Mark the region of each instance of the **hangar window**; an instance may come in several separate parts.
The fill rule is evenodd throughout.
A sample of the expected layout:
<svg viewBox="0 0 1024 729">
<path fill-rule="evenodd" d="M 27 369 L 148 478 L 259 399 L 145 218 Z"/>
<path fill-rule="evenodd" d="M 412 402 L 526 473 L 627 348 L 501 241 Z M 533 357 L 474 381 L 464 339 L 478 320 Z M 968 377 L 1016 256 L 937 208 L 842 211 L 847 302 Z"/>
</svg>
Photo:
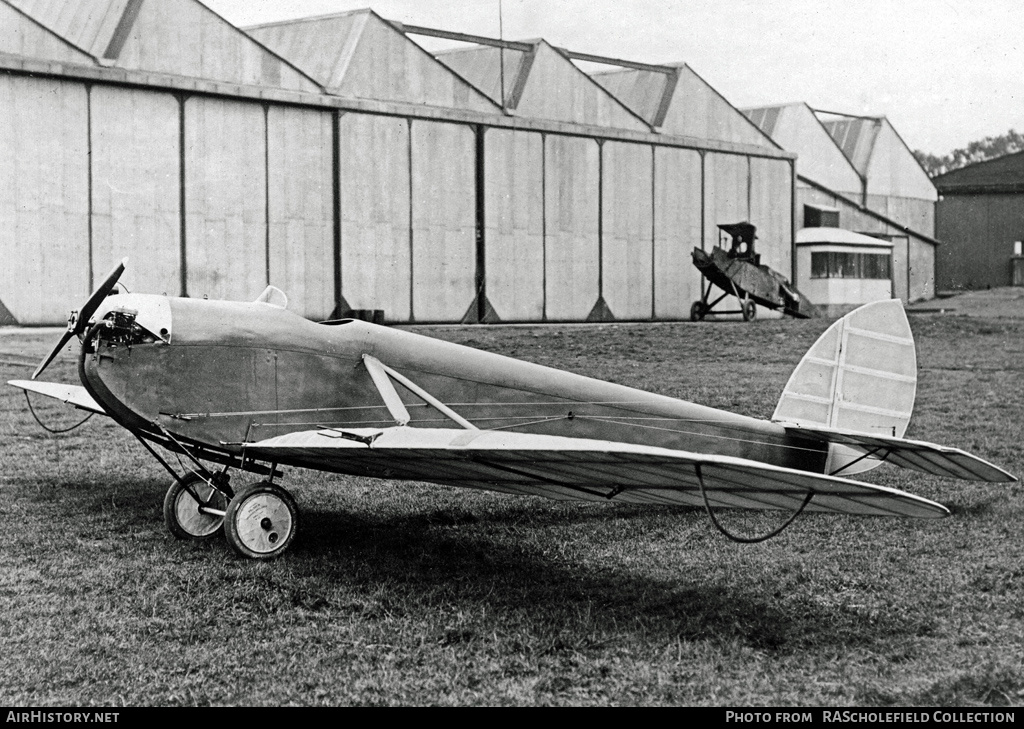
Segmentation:
<svg viewBox="0 0 1024 729">
<path fill-rule="evenodd" d="M 811 278 L 838 278 L 881 279 L 886 280 L 891 279 L 891 256 L 887 254 L 825 251 L 811 253 Z"/>
<path fill-rule="evenodd" d="M 804 204 L 804 227 L 840 227 L 840 212 L 838 208 L 826 207 L 818 205 Z"/>
</svg>

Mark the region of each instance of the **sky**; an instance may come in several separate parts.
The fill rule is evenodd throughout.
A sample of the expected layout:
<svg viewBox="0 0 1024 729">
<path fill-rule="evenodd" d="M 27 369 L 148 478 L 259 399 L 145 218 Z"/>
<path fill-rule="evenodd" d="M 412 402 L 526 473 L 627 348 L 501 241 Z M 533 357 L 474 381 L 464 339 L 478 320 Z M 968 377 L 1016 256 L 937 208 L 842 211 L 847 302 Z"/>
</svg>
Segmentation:
<svg viewBox="0 0 1024 729">
<path fill-rule="evenodd" d="M 910 148 L 941 155 L 983 138 L 1024 129 L 1024 2 L 1016 0 L 656 0 L 221 0 L 202 1 L 236 26 L 371 8 L 387 20 L 509 40 L 542 38 L 557 46 L 580 52 L 650 63 L 685 62 L 738 108 L 803 101 L 818 109 L 861 115 L 888 117 Z M 452 44 L 422 37 L 414 38 L 430 50 Z"/>
</svg>

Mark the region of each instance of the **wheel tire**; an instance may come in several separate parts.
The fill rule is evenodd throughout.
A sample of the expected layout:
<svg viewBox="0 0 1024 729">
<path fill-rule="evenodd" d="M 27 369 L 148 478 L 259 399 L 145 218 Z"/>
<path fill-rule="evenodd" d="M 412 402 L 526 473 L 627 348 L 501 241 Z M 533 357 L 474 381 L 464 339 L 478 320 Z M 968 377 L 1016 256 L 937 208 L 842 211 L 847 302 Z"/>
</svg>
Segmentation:
<svg viewBox="0 0 1024 729">
<path fill-rule="evenodd" d="M 180 479 L 174 479 L 166 494 L 163 505 L 163 512 L 165 523 L 169 531 L 178 539 L 196 541 L 203 541 L 216 537 L 221 533 L 225 517 L 199 512 L 200 503 L 196 501 L 190 490 L 206 501 L 202 504 L 225 512 L 228 506 L 228 496 L 209 485 L 200 475 L 193 472 Z"/>
<path fill-rule="evenodd" d="M 691 305 L 690 316 L 691 321 L 695 322 L 703 320 L 706 314 L 705 306 L 702 301 L 696 301 Z"/>
<path fill-rule="evenodd" d="M 756 319 L 756 306 L 754 301 L 750 300 L 745 300 L 742 305 L 742 313 L 744 321 L 752 321 Z"/>
<path fill-rule="evenodd" d="M 295 501 L 287 491 L 269 482 L 261 482 L 243 490 L 233 497 L 228 505 L 225 520 L 225 532 L 228 542 L 240 555 L 251 559 L 266 560 L 278 557 L 286 551 L 293 541 L 298 528 L 298 511 Z"/>
</svg>

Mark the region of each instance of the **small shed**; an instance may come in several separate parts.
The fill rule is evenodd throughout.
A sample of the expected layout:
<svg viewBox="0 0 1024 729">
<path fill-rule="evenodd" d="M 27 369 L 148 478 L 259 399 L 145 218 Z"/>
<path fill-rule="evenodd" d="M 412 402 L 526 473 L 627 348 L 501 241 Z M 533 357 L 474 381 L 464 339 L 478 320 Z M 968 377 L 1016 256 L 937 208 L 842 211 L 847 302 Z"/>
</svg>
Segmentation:
<svg viewBox="0 0 1024 729">
<path fill-rule="evenodd" d="M 893 297 L 893 242 L 839 228 L 825 227 L 808 227 L 796 232 L 797 268 L 799 275 L 797 287 L 814 304 L 831 316 L 835 316 L 864 303 Z"/>
</svg>

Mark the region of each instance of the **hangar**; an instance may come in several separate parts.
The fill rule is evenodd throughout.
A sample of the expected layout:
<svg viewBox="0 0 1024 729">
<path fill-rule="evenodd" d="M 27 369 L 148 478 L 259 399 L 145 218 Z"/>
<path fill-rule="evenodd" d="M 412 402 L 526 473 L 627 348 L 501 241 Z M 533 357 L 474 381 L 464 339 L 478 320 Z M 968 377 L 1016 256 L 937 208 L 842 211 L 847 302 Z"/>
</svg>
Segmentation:
<svg viewBox="0 0 1024 729">
<path fill-rule="evenodd" d="M 1024 286 L 1024 252 L 1021 245 L 1024 240 L 1024 153 L 1018 152 L 967 166 L 936 177 L 934 182 L 940 194 L 937 210 L 937 227 L 944 243 L 936 263 L 937 286 L 941 292 L 1008 286 Z"/>
<path fill-rule="evenodd" d="M 807 103 L 800 102 L 744 110 L 751 120 L 782 147 L 797 154 L 797 227 L 837 227 L 892 242 L 892 296 L 907 301 L 929 299 L 935 296 L 935 260 L 938 243 L 935 236 L 935 218 L 936 190 L 909 148 L 886 117 L 864 117 L 814 110 Z M 797 286 L 803 291 L 811 274 L 798 265 Z"/>
<path fill-rule="evenodd" d="M 60 324 L 113 261 L 127 254 L 134 261 L 124 283 L 135 291 L 251 300 L 270 282 L 288 292 L 293 310 L 317 320 L 382 309 L 388 322 L 459 322 L 683 319 L 700 281 L 688 253 L 717 243 L 716 224 L 748 218 L 759 227 L 768 264 L 788 275 L 793 265 L 793 153 L 784 151 L 685 66 L 649 66 L 605 59 L 617 75 L 588 75 L 573 54 L 542 41 L 518 43 L 462 37 L 463 54 L 496 55 L 498 62 L 462 67 L 457 54 L 431 54 L 414 40 L 430 30 L 401 27 L 368 10 L 240 30 L 196 0 L 0 0 L 0 154 L 6 171 L 0 183 L 0 252 L 8 263 L 0 274 L 0 301 L 7 320 L 25 324 Z"/>
</svg>

